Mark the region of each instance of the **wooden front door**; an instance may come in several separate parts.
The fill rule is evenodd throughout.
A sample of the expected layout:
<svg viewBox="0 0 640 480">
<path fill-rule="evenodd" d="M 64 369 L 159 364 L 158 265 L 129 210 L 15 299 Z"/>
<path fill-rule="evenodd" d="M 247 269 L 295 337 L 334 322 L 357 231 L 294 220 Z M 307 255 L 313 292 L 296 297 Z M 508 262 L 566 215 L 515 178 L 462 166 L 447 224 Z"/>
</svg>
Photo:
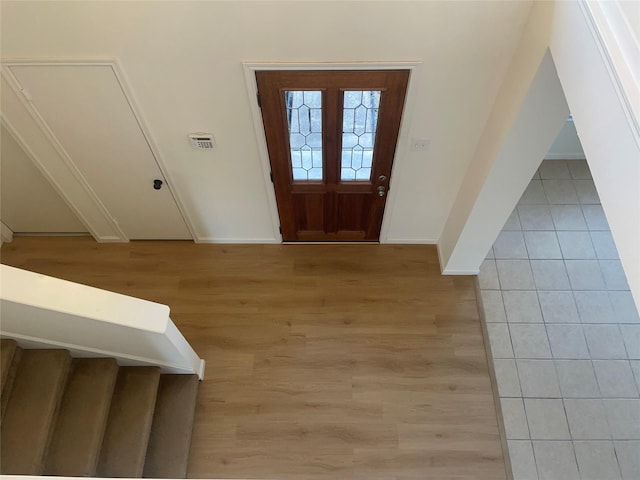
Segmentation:
<svg viewBox="0 0 640 480">
<path fill-rule="evenodd" d="M 283 237 L 283 241 L 377 241 L 379 237 L 409 75 L 408 69 L 382 71 L 262 71 L 256 73 L 258 91 Z"/>
</svg>

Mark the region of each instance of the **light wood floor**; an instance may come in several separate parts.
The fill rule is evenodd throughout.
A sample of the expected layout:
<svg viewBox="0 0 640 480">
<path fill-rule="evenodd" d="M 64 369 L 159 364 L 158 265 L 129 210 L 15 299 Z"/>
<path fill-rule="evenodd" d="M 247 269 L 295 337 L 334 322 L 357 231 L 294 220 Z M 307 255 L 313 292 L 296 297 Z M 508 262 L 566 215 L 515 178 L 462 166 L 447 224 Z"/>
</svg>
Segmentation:
<svg viewBox="0 0 640 480">
<path fill-rule="evenodd" d="M 471 277 L 441 277 L 434 246 L 326 245 L 196 245 L 189 242 L 133 242 L 129 244 L 100 245 L 88 238 L 22 238 L 2 247 L 2 263 L 171 305 L 171 317 L 207 364 L 206 377 L 201 387 L 189 469 L 190 477 L 286 479 L 386 479 L 505 479 L 495 410 Z"/>
</svg>

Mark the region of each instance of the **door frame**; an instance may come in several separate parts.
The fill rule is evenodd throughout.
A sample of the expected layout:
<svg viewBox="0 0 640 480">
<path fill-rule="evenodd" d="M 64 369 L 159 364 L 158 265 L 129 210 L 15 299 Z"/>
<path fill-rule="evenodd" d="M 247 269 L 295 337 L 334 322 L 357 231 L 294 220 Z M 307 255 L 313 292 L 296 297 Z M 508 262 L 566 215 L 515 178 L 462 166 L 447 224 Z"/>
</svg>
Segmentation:
<svg viewBox="0 0 640 480">
<path fill-rule="evenodd" d="M 44 175 L 98 242 L 129 242 L 128 238 L 122 230 L 61 146 L 35 108 L 21 91 L 17 80 L 9 67 L 14 66 L 105 66 L 111 68 L 156 163 L 165 181 L 165 185 L 172 197 L 192 239 L 197 243 L 201 241 L 198 236 L 194 224 L 176 187 L 158 147 L 150 131 L 149 125 L 143 114 L 138 100 L 118 58 L 84 59 L 44 58 L 34 57 L 32 58 L 3 59 L 0 63 L 3 68 L 0 74 L 8 83 L 24 108 L 35 122 L 43 135 L 56 152 L 87 194 L 95 210 L 94 215 L 84 215 L 82 209 L 76 206 L 73 198 L 65 193 L 64 182 L 58 182 L 49 172 L 45 165 L 45 161 L 33 154 L 29 155 Z M 110 236 L 98 233 L 94 219 L 96 215 L 109 225 L 113 232 Z M 23 149 L 27 146 L 13 126 L 10 119 L 2 117 L 2 123 L 11 126 L 10 131 Z M 29 151 L 28 146 L 25 151 Z"/>
<path fill-rule="evenodd" d="M 395 179 L 400 173 L 404 164 L 402 160 L 408 150 L 408 145 L 410 136 L 408 131 L 411 124 L 419 80 L 422 62 L 414 61 L 405 62 L 311 63 L 294 62 L 294 63 L 243 62 L 243 66 L 251 113 L 254 125 L 260 162 L 262 169 L 272 222 L 275 242 L 282 243 L 282 236 L 279 230 L 280 222 L 275 193 L 275 186 L 271 180 L 271 169 L 261 111 L 257 99 L 258 92 L 255 71 L 275 71 L 290 70 L 297 71 L 348 70 L 396 70 L 400 69 L 409 70 L 409 77 L 404 108 L 399 131 L 395 156 L 393 162 L 387 199 L 378 243 L 388 243 L 391 213 L 394 209 L 396 201 Z"/>
</svg>

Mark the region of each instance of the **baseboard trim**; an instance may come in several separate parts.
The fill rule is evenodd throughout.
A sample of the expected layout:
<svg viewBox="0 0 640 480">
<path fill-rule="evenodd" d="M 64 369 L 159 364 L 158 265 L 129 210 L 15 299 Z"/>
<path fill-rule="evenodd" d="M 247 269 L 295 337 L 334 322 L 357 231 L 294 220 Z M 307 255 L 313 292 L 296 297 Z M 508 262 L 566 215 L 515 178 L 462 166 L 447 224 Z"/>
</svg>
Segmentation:
<svg viewBox="0 0 640 480">
<path fill-rule="evenodd" d="M 450 275 L 454 276 L 456 275 L 460 276 L 473 275 L 479 275 L 479 268 L 471 268 L 473 267 L 456 269 L 454 268 L 446 268 L 444 265 L 444 260 L 442 257 L 441 251 L 439 245 L 438 246 L 437 251 L 442 275 Z"/>
<path fill-rule="evenodd" d="M 14 232 L 14 237 L 93 237 L 91 233 L 87 232 Z"/>
<path fill-rule="evenodd" d="M 279 244 L 282 242 L 278 239 L 272 238 L 226 238 L 204 237 L 198 237 L 194 238 L 194 242 L 200 244 Z"/>
<path fill-rule="evenodd" d="M 584 153 L 580 154 L 556 154 L 548 153 L 544 158 L 544 160 L 586 160 Z"/>
<path fill-rule="evenodd" d="M 490 344 L 485 311 L 480 286 L 478 278 L 474 279 L 474 286 L 478 311 L 479 314 L 482 337 L 486 355 L 492 393 L 494 401 L 502 451 L 505 464 L 505 471 L 508 479 L 513 480 L 511 460 L 508 449 L 508 443 L 498 388 L 494 362 Z"/>
<path fill-rule="evenodd" d="M 99 236 L 101 237 L 96 237 L 97 242 L 100 243 L 129 243 L 129 239 L 113 236 Z"/>
<path fill-rule="evenodd" d="M 479 269 L 459 269 L 461 270 L 455 269 L 445 269 L 441 271 L 442 275 L 478 275 L 479 273 Z"/>
<path fill-rule="evenodd" d="M 429 239 L 414 239 L 392 238 L 388 238 L 379 242 L 385 244 L 406 244 L 429 245 L 433 245 L 437 244 L 437 239 L 427 238 Z"/>
</svg>

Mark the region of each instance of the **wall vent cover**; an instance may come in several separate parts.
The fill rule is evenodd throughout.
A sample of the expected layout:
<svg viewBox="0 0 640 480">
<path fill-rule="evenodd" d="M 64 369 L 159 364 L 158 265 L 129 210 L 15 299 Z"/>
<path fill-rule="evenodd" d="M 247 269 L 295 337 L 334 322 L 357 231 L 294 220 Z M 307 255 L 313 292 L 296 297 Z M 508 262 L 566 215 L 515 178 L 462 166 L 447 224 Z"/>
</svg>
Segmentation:
<svg viewBox="0 0 640 480">
<path fill-rule="evenodd" d="M 189 134 L 189 139 L 192 146 L 197 149 L 202 149 L 207 150 L 215 148 L 215 142 L 212 134 L 206 133 L 199 133 L 195 133 Z"/>
</svg>

